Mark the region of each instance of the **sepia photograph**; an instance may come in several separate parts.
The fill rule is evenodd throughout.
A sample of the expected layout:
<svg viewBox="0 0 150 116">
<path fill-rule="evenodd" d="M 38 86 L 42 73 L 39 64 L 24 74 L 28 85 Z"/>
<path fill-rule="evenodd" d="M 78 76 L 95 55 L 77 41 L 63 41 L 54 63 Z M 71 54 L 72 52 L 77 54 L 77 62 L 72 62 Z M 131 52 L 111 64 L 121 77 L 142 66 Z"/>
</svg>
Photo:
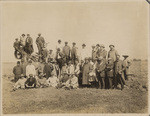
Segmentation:
<svg viewBox="0 0 150 116">
<path fill-rule="evenodd" d="M 149 115 L 148 96 L 148 61 L 149 25 L 149 2 L 145 0 L 86 0 L 72 1 L 74 0 L 61 1 L 57 0 L 51 1 L 10 1 L 0 1 L 0 10 L 1 54 L 1 115 L 13 115 L 56 114 L 89 114 L 93 115 L 100 114 L 138 114 L 147 116 Z"/>
</svg>

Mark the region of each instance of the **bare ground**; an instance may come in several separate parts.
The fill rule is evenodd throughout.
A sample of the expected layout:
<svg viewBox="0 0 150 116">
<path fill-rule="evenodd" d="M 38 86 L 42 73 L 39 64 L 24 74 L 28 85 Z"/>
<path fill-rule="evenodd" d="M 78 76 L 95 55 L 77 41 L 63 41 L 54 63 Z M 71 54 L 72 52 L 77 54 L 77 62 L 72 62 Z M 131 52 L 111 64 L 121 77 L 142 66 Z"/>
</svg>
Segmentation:
<svg viewBox="0 0 150 116">
<path fill-rule="evenodd" d="M 2 79 L 3 83 L 3 90 L 2 95 L 3 101 L 2 100 L 3 113 L 5 114 L 9 114 L 38 113 L 147 113 L 148 111 L 148 85 L 147 80 L 148 82 L 147 76 L 148 72 L 147 71 L 147 62 L 145 61 L 139 62 L 139 61 L 133 63 L 131 69 L 132 67 L 132 71 L 135 75 L 135 77 L 131 77 L 127 83 L 127 85 L 123 91 L 119 90 L 104 90 L 92 88 L 84 88 L 75 90 L 71 90 L 57 89 L 51 87 L 47 88 L 40 88 L 24 90 L 18 90 L 14 92 L 10 92 L 12 89 L 13 83 L 10 81 L 12 77 L 9 76 L 13 75 L 11 73 L 12 69 L 15 64 L 13 63 L 7 63 L 3 64 L 3 75 Z"/>
</svg>

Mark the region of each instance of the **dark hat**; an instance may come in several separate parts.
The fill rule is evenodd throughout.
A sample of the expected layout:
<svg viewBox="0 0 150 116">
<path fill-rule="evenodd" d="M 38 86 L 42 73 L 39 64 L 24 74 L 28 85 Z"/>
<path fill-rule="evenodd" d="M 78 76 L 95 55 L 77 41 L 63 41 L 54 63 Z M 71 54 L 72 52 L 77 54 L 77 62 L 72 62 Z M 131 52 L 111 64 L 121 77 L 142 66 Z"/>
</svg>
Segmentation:
<svg viewBox="0 0 150 116">
<path fill-rule="evenodd" d="M 30 36 L 30 34 L 27 34 L 27 36 Z"/>
<path fill-rule="evenodd" d="M 96 46 L 101 46 L 98 44 L 96 44 Z"/>
<path fill-rule="evenodd" d="M 49 51 L 53 51 L 51 48 Z"/>
<path fill-rule="evenodd" d="M 33 74 L 29 74 L 29 77 L 33 77 Z"/>
<path fill-rule="evenodd" d="M 125 58 L 130 57 L 127 55 L 121 55 Z"/>
<path fill-rule="evenodd" d="M 38 33 L 38 35 L 41 35 L 41 33 Z"/>
<path fill-rule="evenodd" d="M 111 44 L 110 46 L 109 44 L 109 47 L 113 46 L 114 48 L 115 46 Z"/>
<path fill-rule="evenodd" d="M 25 36 L 25 34 L 22 34 L 22 36 Z"/>
<path fill-rule="evenodd" d="M 71 44 L 76 45 L 76 43 L 74 42 Z"/>
<path fill-rule="evenodd" d="M 89 57 L 86 57 L 85 60 L 89 60 Z"/>
<path fill-rule="evenodd" d="M 65 42 L 65 44 L 68 44 L 68 42 Z"/>
<path fill-rule="evenodd" d="M 17 64 L 20 64 L 20 61 L 17 61 Z"/>
<path fill-rule="evenodd" d="M 14 39 L 17 40 L 18 40 L 18 38 Z"/>
<path fill-rule="evenodd" d="M 84 44 L 82 44 L 82 46 L 87 46 Z"/>
<path fill-rule="evenodd" d="M 58 48 L 57 51 L 60 51 L 60 48 Z"/>
<path fill-rule="evenodd" d="M 58 40 L 58 42 L 61 42 L 61 40 Z"/>
</svg>

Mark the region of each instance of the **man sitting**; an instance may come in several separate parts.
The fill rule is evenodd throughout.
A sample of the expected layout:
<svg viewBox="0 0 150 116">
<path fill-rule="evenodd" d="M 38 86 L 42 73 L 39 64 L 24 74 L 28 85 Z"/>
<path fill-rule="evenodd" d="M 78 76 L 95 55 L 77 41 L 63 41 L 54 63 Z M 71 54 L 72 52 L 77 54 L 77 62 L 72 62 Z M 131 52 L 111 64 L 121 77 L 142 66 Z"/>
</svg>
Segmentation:
<svg viewBox="0 0 150 116">
<path fill-rule="evenodd" d="M 15 83 L 13 91 L 14 91 L 20 88 L 23 89 L 25 89 L 25 84 L 26 80 L 27 80 L 23 74 L 21 74 L 20 79 Z"/>
<path fill-rule="evenodd" d="M 36 78 L 32 75 L 34 74 L 30 74 L 29 77 L 25 83 L 25 88 L 35 88 L 36 86 Z"/>
</svg>

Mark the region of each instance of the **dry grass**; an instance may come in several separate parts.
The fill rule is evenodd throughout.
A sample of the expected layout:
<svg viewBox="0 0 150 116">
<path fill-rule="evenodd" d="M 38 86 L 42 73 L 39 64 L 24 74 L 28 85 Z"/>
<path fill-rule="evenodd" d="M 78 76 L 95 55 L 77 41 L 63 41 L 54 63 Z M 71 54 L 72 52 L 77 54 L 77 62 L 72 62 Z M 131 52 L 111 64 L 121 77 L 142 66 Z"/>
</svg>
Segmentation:
<svg viewBox="0 0 150 116">
<path fill-rule="evenodd" d="M 133 63 L 131 69 L 132 67 L 132 71 L 135 75 L 135 77 L 130 78 L 130 79 L 127 83 L 127 85 L 123 91 L 117 90 L 104 90 L 92 88 L 86 88 L 74 90 L 72 90 L 56 89 L 51 87 L 47 88 L 41 88 L 25 90 L 18 90 L 14 92 L 9 92 L 12 90 L 12 86 L 13 84 L 8 77 L 12 75 L 11 73 L 12 69 L 15 64 L 13 63 L 8 63 L 3 64 L 3 79 L 2 77 L 3 85 L 3 91 L 2 95 L 3 101 L 3 113 L 8 114 L 34 113 L 146 113 L 148 108 L 148 97 L 147 99 L 148 92 L 146 86 L 147 88 L 147 76 L 148 72 L 147 67 L 147 62 L 144 61 L 140 62 L 139 61 Z"/>
</svg>

